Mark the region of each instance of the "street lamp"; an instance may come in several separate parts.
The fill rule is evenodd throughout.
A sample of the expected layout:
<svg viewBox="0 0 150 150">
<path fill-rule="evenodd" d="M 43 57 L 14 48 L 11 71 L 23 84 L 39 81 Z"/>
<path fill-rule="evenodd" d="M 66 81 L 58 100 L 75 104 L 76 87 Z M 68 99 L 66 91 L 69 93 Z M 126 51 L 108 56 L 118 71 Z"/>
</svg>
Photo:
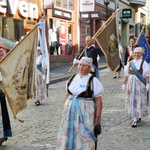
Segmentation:
<svg viewBox="0 0 150 150">
<path fill-rule="evenodd" d="M 110 2 L 110 0 L 104 0 L 104 3 L 106 7 L 106 21 L 108 18 L 108 6 Z"/>
</svg>

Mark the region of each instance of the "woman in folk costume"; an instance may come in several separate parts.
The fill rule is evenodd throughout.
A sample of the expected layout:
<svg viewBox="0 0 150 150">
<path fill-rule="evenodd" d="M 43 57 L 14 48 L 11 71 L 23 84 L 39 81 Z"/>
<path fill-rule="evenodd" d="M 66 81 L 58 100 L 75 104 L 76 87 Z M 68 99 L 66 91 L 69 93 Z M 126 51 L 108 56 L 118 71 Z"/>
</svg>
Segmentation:
<svg viewBox="0 0 150 150">
<path fill-rule="evenodd" d="M 7 137 L 9 136 L 10 138 L 12 135 L 11 127 L 10 124 L 9 115 L 8 113 L 6 101 L 4 93 L 1 89 L 1 86 L 2 76 L 0 71 L 0 144 L 1 146 L 3 142 L 6 141 L 7 141 Z M 0 61 L 6 54 L 6 49 L 2 46 L 0 46 Z"/>
<path fill-rule="evenodd" d="M 10 123 L 9 116 L 8 112 L 7 107 L 5 96 L 3 91 L 0 89 L 0 106 L 1 104 L 0 109 L 0 144 L 1 146 L 3 142 L 6 141 L 7 141 L 7 137 L 9 136 L 10 138 L 12 135 L 12 133 Z"/>
<path fill-rule="evenodd" d="M 148 116 L 148 111 L 147 107 L 148 101 L 147 93 L 149 90 L 149 83 L 150 71 L 148 63 L 142 59 L 141 60 L 142 54 L 142 48 L 140 47 L 136 47 L 134 50 L 134 59 L 128 63 L 125 67 L 124 72 L 124 78 L 123 82 L 122 89 L 125 90 L 125 83 L 126 85 L 126 91 L 125 106 L 125 110 L 133 119 L 132 127 L 136 127 L 137 126 L 137 122 L 142 118 Z"/>
<path fill-rule="evenodd" d="M 92 59 L 87 57 L 82 57 L 79 62 L 78 67 L 78 73 L 74 75 L 67 81 L 66 88 L 67 92 L 61 121 L 58 135 L 57 146 L 56 150 L 95 150 L 95 143 L 97 139 L 94 135 L 94 128 L 100 126 L 101 121 L 102 105 L 102 99 L 103 87 L 100 81 L 90 73 L 92 64 Z"/>
<path fill-rule="evenodd" d="M 36 100 L 35 104 L 37 105 L 35 106 L 39 106 L 40 105 L 40 101 L 44 99 L 45 99 L 46 95 L 46 77 L 47 67 L 45 57 L 43 56 L 42 55 L 40 48 L 41 47 L 37 47 L 37 52 L 36 50 L 37 54 L 36 61 L 35 78 L 35 86 L 34 95 L 34 99 Z"/>
</svg>

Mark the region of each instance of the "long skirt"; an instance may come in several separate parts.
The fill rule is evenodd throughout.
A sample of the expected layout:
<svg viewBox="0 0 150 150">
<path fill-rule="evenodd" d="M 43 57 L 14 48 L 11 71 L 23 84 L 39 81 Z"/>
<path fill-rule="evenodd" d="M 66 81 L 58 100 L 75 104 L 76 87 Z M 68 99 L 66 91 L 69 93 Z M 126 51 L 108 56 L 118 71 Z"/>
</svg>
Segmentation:
<svg viewBox="0 0 150 150">
<path fill-rule="evenodd" d="M 43 74 L 37 69 L 36 68 L 35 75 L 35 86 L 34 95 L 33 99 L 35 99 L 40 101 L 46 98 L 46 94 L 47 96 L 46 92 L 47 88 L 46 90 L 46 83 L 43 79 Z"/>
<path fill-rule="evenodd" d="M 5 96 L 2 90 L 0 88 L 0 138 L 1 138 L 5 137 L 10 136 L 11 138 L 12 134 L 10 123 L 9 116 L 7 108 Z"/>
<path fill-rule="evenodd" d="M 78 111 L 77 113 L 77 109 L 74 113 L 74 127 L 73 142 L 73 146 L 72 150 L 95 150 L 95 143 L 93 139 L 91 137 L 86 131 L 84 127 L 86 126 L 93 134 L 94 126 L 94 119 L 95 105 L 94 101 L 79 100 L 78 102 L 79 102 L 80 109 L 82 113 L 83 118 L 83 122 L 80 121 Z M 64 107 L 61 121 L 60 125 L 59 134 L 58 132 L 57 148 L 55 149 L 60 150 L 68 150 L 69 132 L 70 126 L 69 128 L 71 114 L 70 113 L 71 106 L 72 102 L 71 100 L 67 99 L 64 105 Z"/>
<path fill-rule="evenodd" d="M 128 114 L 132 117 L 136 118 L 140 118 L 148 116 L 147 101 L 147 94 L 145 85 L 134 75 L 130 75 L 128 79 L 127 86 L 126 94 L 125 105 L 125 110 L 127 113 Z"/>
</svg>

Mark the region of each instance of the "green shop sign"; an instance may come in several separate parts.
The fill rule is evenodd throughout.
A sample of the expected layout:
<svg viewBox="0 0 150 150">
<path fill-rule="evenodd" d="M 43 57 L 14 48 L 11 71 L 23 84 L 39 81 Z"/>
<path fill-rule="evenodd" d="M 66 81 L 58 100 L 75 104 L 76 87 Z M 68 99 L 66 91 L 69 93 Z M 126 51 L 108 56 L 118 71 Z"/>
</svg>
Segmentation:
<svg viewBox="0 0 150 150">
<path fill-rule="evenodd" d="M 130 9 L 123 9 L 122 12 L 122 18 L 132 18 L 132 10 Z"/>
</svg>

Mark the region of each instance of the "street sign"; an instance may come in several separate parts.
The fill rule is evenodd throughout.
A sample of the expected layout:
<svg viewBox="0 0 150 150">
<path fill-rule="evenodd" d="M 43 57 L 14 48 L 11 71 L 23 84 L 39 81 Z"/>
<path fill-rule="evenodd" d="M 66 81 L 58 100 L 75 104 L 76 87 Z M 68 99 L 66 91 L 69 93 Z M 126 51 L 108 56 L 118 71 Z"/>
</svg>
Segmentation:
<svg viewBox="0 0 150 150">
<path fill-rule="evenodd" d="M 132 18 L 132 10 L 130 9 L 123 9 L 122 12 L 122 18 Z"/>
</svg>

